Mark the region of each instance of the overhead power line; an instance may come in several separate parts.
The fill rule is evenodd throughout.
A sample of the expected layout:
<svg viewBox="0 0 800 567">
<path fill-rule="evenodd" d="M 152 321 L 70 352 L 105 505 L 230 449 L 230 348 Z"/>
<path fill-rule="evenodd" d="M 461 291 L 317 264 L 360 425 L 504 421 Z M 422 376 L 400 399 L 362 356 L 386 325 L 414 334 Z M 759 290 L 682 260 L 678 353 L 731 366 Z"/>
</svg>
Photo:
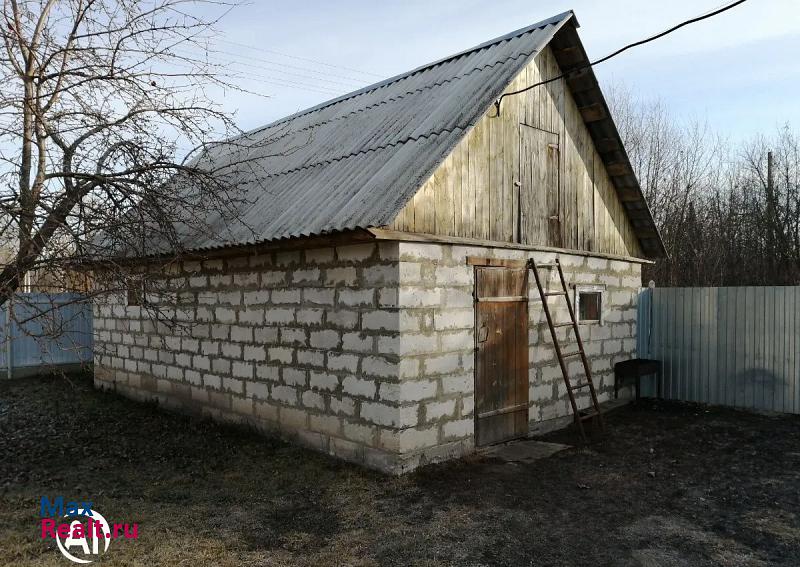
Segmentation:
<svg viewBox="0 0 800 567">
<path fill-rule="evenodd" d="M 384 78 L 384 76 L 376 73 L 360 70 L 353 68 L 324 62 L 319 60 L 293 55 L 270 49 L 249 45 L 228 40 L 219 40 L 220 42 L 235 46 L 263 52 L 278 55 L 292 59 L 313 63 L 327 67 L 344 70 L 370 76 L 380 78 Z"/>
<path fill-rule="evenodd" d="M 682 22 L 662 32 L 627 45 L 601 58 L 583 65 L 554 77 L 539 82 L 516 91 L 502 94 L 494 103 L 499 116 L 502 101 L 505 97 L 514 96 L 528 91 L 534 88 L 557 81 L 571 74 L 594 66 L 604 62 L 630 49 L 653 41 L 672 33 L 677 30 L 686 26 L 715 16 L 731 9 L 747 1 L 748 0 L 736 0 L 704 14 Z"/>
</svg>

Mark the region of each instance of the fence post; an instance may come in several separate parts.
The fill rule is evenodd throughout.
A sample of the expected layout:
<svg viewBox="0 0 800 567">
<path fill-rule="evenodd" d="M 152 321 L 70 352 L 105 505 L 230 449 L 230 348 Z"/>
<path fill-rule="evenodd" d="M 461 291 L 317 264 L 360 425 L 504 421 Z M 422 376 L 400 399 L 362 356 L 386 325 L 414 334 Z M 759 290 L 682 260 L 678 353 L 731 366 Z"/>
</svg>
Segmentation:
<svg viewBox="0 0 800 567">
<path fill-rule="evenodd" d="M 13 310 L 12 306 L 13 300 L 13 294 L 11 294 L 6 303 L 6 350 L 7 372 L 7 378 L 10 380 L 13 376 L 13 363 L 12 359 L 13 353 L 12 343 L 13 339 L 12 323 L 13 315 Z"/>
</svg>

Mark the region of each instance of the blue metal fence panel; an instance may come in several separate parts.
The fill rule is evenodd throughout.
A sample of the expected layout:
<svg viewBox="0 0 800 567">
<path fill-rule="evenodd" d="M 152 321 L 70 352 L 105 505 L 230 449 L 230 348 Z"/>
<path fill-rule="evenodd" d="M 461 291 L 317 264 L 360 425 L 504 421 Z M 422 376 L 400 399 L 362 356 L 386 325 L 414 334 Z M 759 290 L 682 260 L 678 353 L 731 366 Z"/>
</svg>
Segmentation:
<svg viewBox="0 0 800 567">
<path fill-rule="evenodd" d="M 5 304 L 0 312 L 0 366 L 8 375 L 8 361 L 10 356 L 12 371 L 91 362 L 93 345 L 92 312 L 91 302 L 79 294 L 20 293 L 15 295 L 12 301 Z M 12 315 L 9 328 L 9 309 Z"/>
<path fill-rule="evenodd" d="M 800 287 L 773 286 L 768 287 L 694 288 L 659 288 L 641 290 L 638 311 L 638 357 L 660 359 L 663 365 L 664 393 L 666 398 L 759 410 L 767 410 L 800 414 Z M 643 393 L 653 395 L 652 384 L 644 384 Z"/>
</svg>

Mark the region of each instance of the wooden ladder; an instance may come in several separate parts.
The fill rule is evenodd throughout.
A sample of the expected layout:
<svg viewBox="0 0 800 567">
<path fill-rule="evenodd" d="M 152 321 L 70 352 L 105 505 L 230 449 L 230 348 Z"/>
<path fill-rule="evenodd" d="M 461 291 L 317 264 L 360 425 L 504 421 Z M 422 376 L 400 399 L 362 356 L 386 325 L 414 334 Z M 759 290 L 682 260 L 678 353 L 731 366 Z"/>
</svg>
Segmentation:
<svg viewBox="0 0 800 567">
<path fill-rule="evenodd" d="M 553 263 L 537 264 L 532 258 L 528 263 L 528 268 L 533 271 L 543 308 L 550 331 L 555 351 L 562 373 L 573 412 L 574 418 L 584 442 L 588 441 L 583 422 L 597 418 L 601 431 L 605 432 L 605 425 L 603 415 L 597 397 L 588 360 L 586 356 L 574 308 L 568 294 L 568 289 L 559 258 Z M 571 322 L 558 323 L 554 324 L 548 303 L 547 298 L 554 296 L 561 296 L 565 298 Z M 570 378 L 565 360 L 579 355 L 585 371 L 585 382 L 573 384 Z M 577 350 L 563 353 L 557 335 L 556 328 L 572 327 L 577 344 Z M 549 292 L 545 289 L 539 270 L 557 268 L 562 290 Z M 589 388 L 593 408 L 587 410 L 579 411 L 575 399 L 575 392 L 584 388 Z"/>
</svg>

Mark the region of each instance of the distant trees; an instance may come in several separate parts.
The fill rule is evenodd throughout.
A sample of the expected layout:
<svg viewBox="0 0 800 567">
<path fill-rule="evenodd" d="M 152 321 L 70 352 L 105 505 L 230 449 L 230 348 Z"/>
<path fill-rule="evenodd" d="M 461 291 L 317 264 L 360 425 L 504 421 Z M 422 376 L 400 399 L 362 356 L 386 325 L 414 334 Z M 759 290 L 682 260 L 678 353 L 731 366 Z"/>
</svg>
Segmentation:
<svg viewBox="0 0 800 567">
<path fill-rule="evenodd" d="M 800 139 L 788 124 L 770 136 L 760 135 L 742 144 L 730 144 L 701 121 L 682 122 L 675 119 L 661 101 L 645 102 L 639 100 L 623 87 L 610 88 L 609 104 L 670 256 L 645 270 L 644 281 L 652 279 L 660 286 L 800 285 Z"/>
</svg>

